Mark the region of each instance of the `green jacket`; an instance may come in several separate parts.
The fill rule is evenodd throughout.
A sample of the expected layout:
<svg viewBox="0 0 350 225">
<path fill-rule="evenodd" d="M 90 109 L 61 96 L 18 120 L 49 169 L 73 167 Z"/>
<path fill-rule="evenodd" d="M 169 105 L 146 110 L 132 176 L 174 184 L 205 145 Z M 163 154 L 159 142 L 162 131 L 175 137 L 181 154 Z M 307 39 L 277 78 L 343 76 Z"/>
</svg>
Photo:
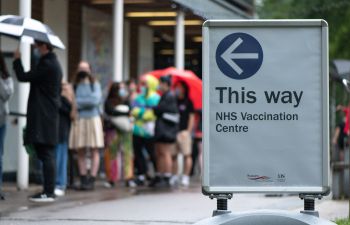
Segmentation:
<svg viewBox="0 0 350 225">
<path fill-rule="evenodd" d="M 154 130 L 156 117 L 154 113 L 153 108 L 157 106 L 159 102 L 160 98 L 159 94 L 156 92 L 158 87 L 158 80 L 154 77 L 150 75 L 146 75 L 145 80 L 147 85 L 147 89 L 148 89 L 147 93 L 141 93 L 137 96 L 132 104 L 132 115 L 134 118 L 134 124 L 133 133 L 134 135 L 146 138 L 152 138 L 154 135 Z"/>
</svg>

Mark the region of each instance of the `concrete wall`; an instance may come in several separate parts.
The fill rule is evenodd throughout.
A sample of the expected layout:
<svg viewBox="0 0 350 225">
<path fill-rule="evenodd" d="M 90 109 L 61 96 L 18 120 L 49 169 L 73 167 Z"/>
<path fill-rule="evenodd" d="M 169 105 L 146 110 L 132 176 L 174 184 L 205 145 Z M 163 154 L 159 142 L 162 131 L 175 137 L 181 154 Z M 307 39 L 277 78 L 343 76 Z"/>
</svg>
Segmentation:
<svg viewBox="0 0 350 225">
<path fill-rule="evenodd" d="M 83 7 L 82 36 L 82 58 L 89 61 L 92 65 L 95 75 L 97 75 L 104 89 L 112 79 L 113 75 L 112 59 L 113 55 L 112 51 L 113 39 L 113 19 L 112 15 L 105 13 L 105 12 L 88 7 Z M 123 34 L 124 41 L 123 48 L 123 80 L 128 80 L 130 76 L 130 25 L 129 21 L 125 20 Z M 99 35 L 96 35 L 97 31 Z"/>
<path fill-rule="evenodd" d="M 140 26 L 139 28 L 138 47 L 138 64 L 139 62 L 138 69 L 138 76 L 139 76 L 154 69 L 154 53 L 153 34 L 153 30 L 149 28 L 144 26 Z"/>
<path fill-rule="evenodd" d="M 43 19 L 45 24 L 49 25 L 56 35 L 59 36 L 63 43 L 66 47 L 66 50 L 55 49 L 55 52 L 61 65 L 64 78 L 67 79 L 68 75 L 67 73 L 68 69 L 68 12 L 68 0 L 44 0 L 43 11 Z"/>
</svg>

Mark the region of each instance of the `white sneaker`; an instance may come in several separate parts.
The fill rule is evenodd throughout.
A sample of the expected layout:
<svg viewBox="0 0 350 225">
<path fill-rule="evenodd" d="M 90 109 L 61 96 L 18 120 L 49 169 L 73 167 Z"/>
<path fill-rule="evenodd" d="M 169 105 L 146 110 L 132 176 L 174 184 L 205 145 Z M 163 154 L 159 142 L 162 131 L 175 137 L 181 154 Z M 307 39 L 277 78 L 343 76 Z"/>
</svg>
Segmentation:
<svg viewBox="0 0 350 225">
<path fill-rule="evenodd" d="M 172 175 L 169 181 L 169 184 L 173 187 L 177 185 L 178 185 L 179 180 L 178 182 L 178 176 L 177 175 L 173 175 L 173 177 Z"/>
<path fill-rule="evenodd" d="M 132 188 L 136 188 L 137 186 L 136 182 L 133 180 L 129 180 L 126 182 L 126 186 Z"/>
<path fill-rule="evenodd" d="M 181 185 L 185 187 L 188 187 L 190 184 L 190 180 L 189 176 L 185 175 L 183 175 L 181 181 Z"/>
<path fill-rule="evenodd" d="M 57 188 L 54 190 L 55 195 L 59 197 L 61 197 L 65 195 L 65 191 L 61 189 Z"/>
<path fill-rule="evenodd" d="M 40 193 L 36 194 L 30 197 L 29 200 L 33 202 L 43 203 L 48 202 L 54 202 L 55 200 L 55 194 L 47 194 L 43 193 Z"/>
<path fill-rule="evenodd" d="M 114 186 L 110 183 L 112 182 L 104 182 L 103 185 L 105 188 L 111 188 Z"/>
</svg>

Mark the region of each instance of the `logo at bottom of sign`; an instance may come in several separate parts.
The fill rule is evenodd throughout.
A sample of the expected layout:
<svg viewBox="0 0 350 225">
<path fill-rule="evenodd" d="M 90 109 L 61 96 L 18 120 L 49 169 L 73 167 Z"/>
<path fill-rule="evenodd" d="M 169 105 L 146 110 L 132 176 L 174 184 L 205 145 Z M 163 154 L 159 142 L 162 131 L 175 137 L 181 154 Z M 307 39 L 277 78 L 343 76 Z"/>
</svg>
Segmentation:
<svg viewBox="0 0 350 225">
<path fill-rule="evenodd" d="M 274 179 L 270 176 L 254 174 L 247 174 L 247 179 L 248 179 L 255 182 L 286 182 L 286 175 L 282 173 L 278 173 L 276 177 L 276 179 Z"/>
</svg>

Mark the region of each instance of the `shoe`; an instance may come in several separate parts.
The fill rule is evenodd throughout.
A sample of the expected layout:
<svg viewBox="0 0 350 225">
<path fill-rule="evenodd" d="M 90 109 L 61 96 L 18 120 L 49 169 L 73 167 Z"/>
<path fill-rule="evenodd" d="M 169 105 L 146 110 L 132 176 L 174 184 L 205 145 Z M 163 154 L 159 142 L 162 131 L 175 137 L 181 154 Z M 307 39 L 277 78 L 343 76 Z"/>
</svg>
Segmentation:
<svg viewBox="0 0 350 225">
<path fill-rule="evenodd" d="M 173 187 L 174 187 L 178 186 L 179 180 L 177 175 L 173 175 L 169 180 L 169 184 Z"/>
<path fill-rule="evenodd" d="M 181 185 L 184 187 L 188 187 L 190 183 L 190 179 L 189 176 L 185 175 L 183 175 L 181 181 Z"/>
<path fill-rule="evenodd" d="M 106 188 L 113 188 L 115 185 L 116 184 L 112 181 L 108 181 L 107 183 L 107 181 L 103 183 L 103 186 Z"/>
<path fill-rule="evenodd" d="M 145 176 L 143 175 L 138 176 L 135 180 L 134 180 L 137 186 L 144 186 L 145 184 Z"/>
<path fill-rule="evenodd" d="M 34 195 L 29 198 L 30 201 L 39 203 L 54 202 L 55 200 L 55 196 L 56 198 L 55 194 L 54 194 L 39 193 Z"/>
<path fill-rule="evenodd" d="M 126 181 L 126 186 L 132 188 L 136 188 L 137 186 L 136 182 L 133 180 L 131 179 Z"/>
<path fill-rule="evenodd" d="M 171 186 L 169 182 L 170 178 L 166 177 L 159 177 L 157 176 L 151 183 L 149 186 L 153 188 L 160 188 L 158 189 L 166 188 L 170 188 Z"/>
<path fill-rule="evenodd" d="M 95 188 L 95 177 L 90 177 L 88 178 L 87 187 L 88 189 L 86 190 L 94 190 Z"/>
<path fill-rule="evenodd" d="M 151 181 L 148 186 L 151 187 L 156 187 L 158 184 L 159 183 L 162 181 L 162 177 L 161 177 L 157 175 L 157 176 L 154 177 Z"/>
<path fill-rule="evenodd" d="M 61 189 L 57 188 L 54 190 L 55 195 L 59 197 L 64 196 L 65 195 L 65 191 Z"/>
<path fill-rule="evenodd" d="M 163 177 L 160 182 L 155 185 L 155 188 L 163 188 L 167 189 L 171 187 L 171 186 L 169 182 L 170 178 L 168 177 Z"/>
<path fill-rule="evenodd" d="M 81 176 L 80 179 L 80 185 L 79 190 L 86 191 L 84 190 L 89 190 L 88 177 L 86 176 Z"/>
</svg>

